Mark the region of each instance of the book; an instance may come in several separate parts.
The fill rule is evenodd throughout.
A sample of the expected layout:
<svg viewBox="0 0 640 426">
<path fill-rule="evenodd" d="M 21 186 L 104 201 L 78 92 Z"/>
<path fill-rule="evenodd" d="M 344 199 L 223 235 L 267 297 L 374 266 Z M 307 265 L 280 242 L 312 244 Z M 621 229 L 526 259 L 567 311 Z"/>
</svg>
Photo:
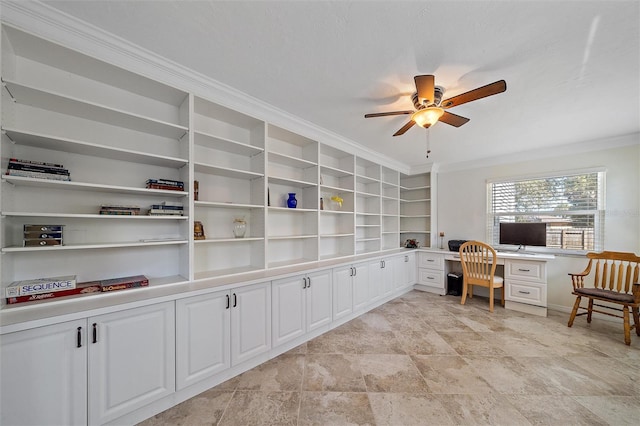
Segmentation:
<svg viewBox="0 0 640 426">
<path fill-rule="evenodd" d="M 60 164 L 50 163 L 46 162 L 42 162 L 30 160 L 26 160 L 14 158 L 10 158 L 9 161 L 10 162 L 14 163 L 29 164 L 49 167 L 56 168 L 64 169 L 64 166 Z"/>
<path fill-rule="evenodd" d="M 16 281 L 10 284 L 5 290 L 5 294 L 7 298 L 12 297 L 29 295 L 46 293 L 72 289 L 76 287 L 76 275 L 68 275 L 70 276 L 50 277 L 27 280 Z"/>
<path fill-rule="evenodd" d="M 167 185 L 158 184 L 150 183 L 151 184 L 147 184 L 146 188 L 148 189 L 152 189 L 171 190 L 184 191 L 183 187 Z"/>
<path fill-rule="evenodd" d="M 12 304 L 57 298 L 81 294 L 85 294 L 98 293 L 102 291 L 99 281 L 88 282 L 78 283 L 74 289 L 62 290 L 22 296 L 9 297 L 5 298 L 8 304 Z"/>
<path fill-rule="evenodd" d="M 123 277 L 103 280 L 100 281 L 101 291 L 105 292 L 138 287 L 148 286 L 149 282 L 147 277 L 143 275 L 138 275 L 134 276 Z"/>
<path fill-rule="evenodd" d="M 157 209 L 150 209 L 148 213 L 150 215 L 183 215 L 183 210 L 177 210 Z"/>
<path fill-rule="evenodd" d="M 139 211 L 125 210 L 100 210 L 99 213 L 101 215 L 140 215 Z"/>
<path fill-rule="evenodd" d="M 158 210 L 183 210 L 183 206 L 182 204 L 173 206 L 169 205 L 159 204 L 153 204 L 152 206 L 151 204 L 151 209 Z"/>
<path fill-rule="evenodd" d="M 12 170 L 16 170 L 31 171 L 51 174 L 70 175 L 69 171 L 67 169 L 63 169 L 53 168 L 45 166 L 40 166 L 28 164 L 15 163 L 9 162 L 8 165 L 8 169 Z"/>
<path fill-rule="evenodd" d="M 146 184 L 152 183 L 169 185 L 180 186 L 184 187 L 184 182 L 182 181 L 166 179 L 158 179 L 150 178 L 146 180 Z"/>
<path fill-rule="evenodd" d="M 31 178 L 44 179 L 64 181 L 69 181 L 71 180 L 69 175 L 54 174 L 38 172 L 12 169 L 6 171 L 6 175 Z"/>
</svg>

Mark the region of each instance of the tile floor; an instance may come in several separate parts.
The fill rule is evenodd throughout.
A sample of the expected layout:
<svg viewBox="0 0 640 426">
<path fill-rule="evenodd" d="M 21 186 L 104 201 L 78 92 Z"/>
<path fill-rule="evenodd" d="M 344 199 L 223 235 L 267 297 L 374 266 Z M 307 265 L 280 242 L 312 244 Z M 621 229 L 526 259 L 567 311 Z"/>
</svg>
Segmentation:
<svg viewBox="0 0 640 426">
<path fill-rule="evenodd" d="M 494 314 L 488 313 L 488 300 L 476 297 L 463 306 L 459 304 L 459 298 L 412 291 L 282 355 L 145 421 L 141 425 L 512 425 L 640 425 L 640 338 L 632 333 L 632 347 L 624 346 L 622 325 L 596 318 L 588 326 L 584 316 L 577 318 L 573 328 L 567 328 L 568 313 L 553 311 L 545 318 L 509 311 L 497 305 Z"/>
</svg>

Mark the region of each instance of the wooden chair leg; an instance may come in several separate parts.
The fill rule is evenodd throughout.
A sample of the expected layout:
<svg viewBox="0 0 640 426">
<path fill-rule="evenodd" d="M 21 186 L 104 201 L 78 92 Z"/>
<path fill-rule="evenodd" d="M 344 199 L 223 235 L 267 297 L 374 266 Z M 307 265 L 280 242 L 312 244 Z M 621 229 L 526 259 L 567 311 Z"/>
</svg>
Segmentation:
<svg viewBox="0 0 640 426">
<path fill-rule="evenodd" d="M 505 306 L 505 286 L 503 285 L 501 293 L 501 305 L 504 306 Z"/>
<path fill-rule="evenodd" d="M 568 327 L 572 327 L 574 320 L 580 305 L 581 300 L 581 296 L 577 296 L 568 323 Z"/>
<path fill-rule="evenodd" d="M 466 301 L 468 286 L 465 280 L 463 278 L 463 286 L 462 293 L 461 304 L 464 305 Z"/>
<path fill-rule="evenodd" d="M 636 333 L 639 337 L 640 335 L 640 309 L 637 307 L 633 307 L 632 309 L 634 320 Z"/>
<path fill-rule="evenodd" d="M 590 323 L 591 323 L 592 317 L 593 303 L 593 299 L 591 298 L 589 298 L 588 307 L 587 322 Z"/>
<path fill-rule="evenodd" d="M 473 296 L 473 285 L 469 285 L 469 298 L 472 298 Z"/>
<path fill-rule="evenodd" d="M 489 311 L 492 313 L 494 309 L 494 290 L 492 286 L 490 289 L 490 304 Z"/>
<path fill-rule="evenodd" d="M 626 345 L 630 345 L 631 341 L 630 340 L 630 330 L 629 315 L 629 311 L 628 306 L 625 305 L 623 308 L 624 333 L 625 343 Z"/>
</svg>

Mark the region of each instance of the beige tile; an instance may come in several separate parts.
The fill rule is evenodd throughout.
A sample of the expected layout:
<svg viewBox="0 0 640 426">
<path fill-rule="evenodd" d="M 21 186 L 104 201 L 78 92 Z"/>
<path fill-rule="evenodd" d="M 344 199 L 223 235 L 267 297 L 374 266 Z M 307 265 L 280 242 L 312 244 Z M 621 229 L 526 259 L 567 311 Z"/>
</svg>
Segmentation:
<svg viewBox="0 0 640 426">
<path fill-rule="evenodd" d="M 238 377 L 236 389 L 241 390 L 285 391 L 299 391 L 301 390 L 305 359 L 305 355 L 285 353 L 254 368 L 242 374 Z"/>
<path fill-rule="evenodd" d="M 549 357 L 545 358 L 527 358 L 525 367 L 536 373 L 545 383 L 549 387 L 556 387 L 563 395 L 582 395 L 586 396 L 591 395 L 620 395 L 621 391 L 609 385 L 600 379 L 599 377 L 564 358 L 558 357 Z"/>
<path fill-rule="evenodd" d="M 406 354 L 413 355 L 419 354 L 430 355 L 438 354 L 443 355 L 457 355 L 457 352 L 435 331 L 429 329 L 421 331 L 399 329 L 398 331 L 394 332 L 397 340 Z"/>
<path fill-rule="evenodd" d="M 303 392 L 300 407 L 300 412 L 298 425 L 376 425 L 375 420 L 366 393 L 324 392 Z"/>
<path fill-rule="evenodd" d="M 366 334 L 361 334 L 352 336 L 354 346 L 356 353 L 361 354 L 406 354 L 402 346 L 392 331 L 373 331 Z"/>
<path fill-rule="evenodd" d="M 480 333 L 469 331 L 463 332 L 437 331 L 443 338 L 458 354 L 466 356 L 469 355 L 496 356 L 506 356 L 506 354 L 501 348 L 499 343 L 492 340 L 494 333 Z"/>
<path fill-rule="evenodd" d="M 537 375 L 525 366 L 527 362 L 526 358 L 519 362 L 517 358 L 511 357 L 492 357 L 470 356 L 463 358 L 475 371 L 482 378 L 496 391 L 501 394 L 534 395 L 546 395 L 557 394 L 561 391 L 554 387 L 550 387 Z"/>
<path fill-rule="evenodd" d="M 551 426 L 560 425 L 605 425 L 608 423 L 577 402 L 573 397 L 556 395 L 552 396 L 530 396 L 510 395 L 505 398 L 518 409 L 517 410 L 533 424 L 538 425 L 547 425 Z"/>
<path fill-rule="evenodd" d="M 438 394 L 481 394 L 489 392 L 492 390 L 488 383 L 461 357 L 456 355 L 450 356 L 431 356 L 416 355 L 411 358 L 426 381 L 428 392 Z"/>
<path fill-rule="evenodd" d="M 220 391 L 212 389 L 200 394 L 157 415 L 146 420 L 139 424 L 141 426 L 163 426 L 167 425 L 184 426 L 215 424 L 220 420 L 232 397 L 234 391 Z"/>
<path fill-rule="evenodd" d="M 352 329 L 340 327 L 342 328 L 332 330 L 307 342 L 307 354 L 322 353 L 334 353 L 343 354 L 347 353 L 354 354 L 356 353 L 356 348 L 353 336 L 357 335 L 362 336 L 359 331 Z"/>
<path fill-rule="evenodd" d="M 506 399 L 500 395 L 489 394 L 457 395 L 436 395 L 441 402 L 455 425 L 493 425 L 516 426 L 527 426 L 533 424 L 524 416 Z M 557 425 L 566 425 L 572 423 L 557 423 Z"/>
<path fill-rule="evenodd" d="M 303 384 L 303 390 L 308 391 L 358 392 L 365 392 L 366 390 L 364 379 L 360 370 L 358 360 L 355 355 L 339 354 L 309 354 L 306 358 L 305 374 Z"/>
<path fill-rule="evenodd" d="M 369 393 L 369 399 L 377 425 L 400 425 L 405 426 L 430 424 L 431 425 L 452 425 L 454 424 L 447 414 L 446 410 L 440 401 L 436 396 L 424 393 Z"/>
<path fill-rule="evenodd" d="M 406 355 L 384 355 L 359 355 L 358 358 L 360 366 L 367 388 L 368 392 L 398 392 L 402 393 L 419 392 L 426 392 L 427 388 L 426 384 L 410 357 Z"/>
<path fill-rule="evenodd" d="M 217 425 L 222 426 L 255 425 L 290 425 L 294 426 L 297 424 L 298 412 L 300 401 L 300 392 L 274 392 L 252 391 L 242 391 L 238 390 L 234 394 L 222 418 Z"/>
<path fill-rule="evenodd" d="M 611 425 L 621 426 L 628 425 L 637 425 L 640 421 L 640 398 L 636 397 L 616 396 L 594 396 L 584 397 L 578 396 L 573 398 L 583 406 Z"/>
<path fill-rule="evenodd" d="M 603 381 L 618 391 L 617 395 L 640 395 L 640 369 L 636 368 L 631 368 L 621 360 L 608 357 L 575 356 L 567 359 L 571 362 L 579 367 L 584 369 L 597 376 Z"/>
</svg>

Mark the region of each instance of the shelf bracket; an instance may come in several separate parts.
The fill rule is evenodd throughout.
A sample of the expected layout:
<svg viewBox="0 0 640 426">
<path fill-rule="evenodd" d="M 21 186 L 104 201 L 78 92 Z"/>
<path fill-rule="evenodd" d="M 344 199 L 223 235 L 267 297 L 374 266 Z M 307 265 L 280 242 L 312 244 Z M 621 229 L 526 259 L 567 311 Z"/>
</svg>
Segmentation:
<svg viewBox="0 0 640 426">
<path fill-rule="evenodd" d="M 184 137 L 184 136 L 188 134 L 188 131 L 186 131 L 177 139 L 180 140 Z"/>
<path fill-rule="evenodd" d="M 16 144 L 16 141 L 12 139 L 6 131 L 5 129 L 1 128 L 0 129 L 1 133 L 7 137 L 12 144 Z"/>
<path fill-rule="evenodd" d="M 4 80 L 0 78 L 0 83 L 1 81 L 2 85 L 5 89 L 11 98 L 14 103 L 18 102 L 7 86 L 5 81 Z"/>
</svg>

